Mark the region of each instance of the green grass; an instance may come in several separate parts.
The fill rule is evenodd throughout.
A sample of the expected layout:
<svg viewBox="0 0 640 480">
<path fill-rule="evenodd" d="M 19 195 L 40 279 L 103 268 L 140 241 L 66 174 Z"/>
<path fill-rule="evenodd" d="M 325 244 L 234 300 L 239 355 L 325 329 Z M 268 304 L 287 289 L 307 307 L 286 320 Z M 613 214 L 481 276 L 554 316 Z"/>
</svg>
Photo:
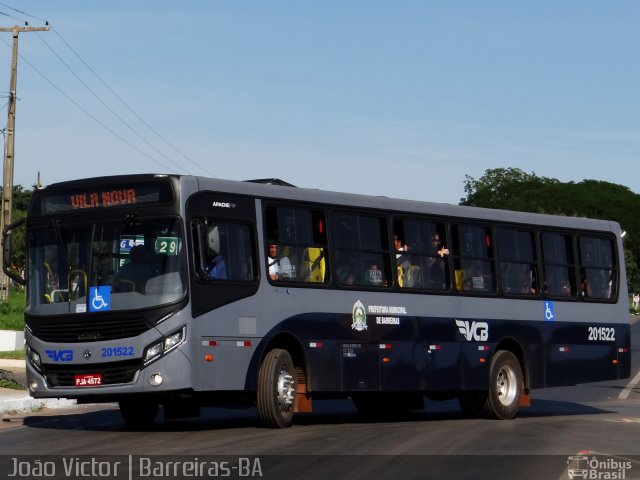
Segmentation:
<svg viewBox="0 0 640 480">
<path fill-rule="evenodd" d="M 0 359 L 11 359 L 24 360 L 26 355 L 26 354 L 24 349 L 20 350 L 12 351 L 0 351 Z"/>
<path fill-rule="evenodd" d="M 0 330 L 17 330 L 19 331 L 24 329 L 24 315 L 25 295 L 23 290 L 16 288 L 11 288 L 9 294 L 8 302 L 0 302 Z"/>
<path fill-rule="evenodd" d="M 4 379 L 0 379 L 0 388 L 5 388 L 17 390 L 23 390 L 26 388 L 13 380 L 6 379 L 2 378 Z"/>
</svg>

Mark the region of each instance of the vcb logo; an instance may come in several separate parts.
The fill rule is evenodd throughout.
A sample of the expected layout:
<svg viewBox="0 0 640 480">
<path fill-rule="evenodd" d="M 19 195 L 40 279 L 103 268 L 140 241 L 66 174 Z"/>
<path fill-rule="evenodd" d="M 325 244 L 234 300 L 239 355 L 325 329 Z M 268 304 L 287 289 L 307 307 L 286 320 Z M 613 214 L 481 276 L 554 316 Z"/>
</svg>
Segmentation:
<svg viewBox="0 0 640 480">
<path fill-rule="evenodd" d="M 73 360 L 73 350 L 45 350 L 48 357 L 55 362 L 68 362 Z"/>
<path fill-rule="evenodd" d="M 489 325 L 485 322 L 481 322 L 471 321 L 473 322 L 458 320 L 456 318 L 455 322 L 460 332 L 468 342 L 474 340 L 483 342 L 488 340 Z"/>
</svg>

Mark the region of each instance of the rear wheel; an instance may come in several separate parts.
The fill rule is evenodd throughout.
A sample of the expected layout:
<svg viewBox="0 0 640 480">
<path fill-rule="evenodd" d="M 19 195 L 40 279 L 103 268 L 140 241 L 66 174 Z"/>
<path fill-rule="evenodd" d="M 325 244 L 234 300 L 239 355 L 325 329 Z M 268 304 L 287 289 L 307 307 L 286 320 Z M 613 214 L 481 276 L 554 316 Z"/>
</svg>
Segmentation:
<svg viewBox="0 0 640 480">
<path fill-rule="evenodd" d="M 290 426 L 293 420 L 296 386 L 296 377 L 295 368 L 291 356 L 285 349 L 273 349 L 267 353 L 260 367 L 258 375 L 257 398 L 258 415 L 262 424 L 267 427 L 276 428 L 286 428 Z"/>
<path fill-rule="evenodd" d="M 520 364 L 515 355 L 509 351 L 500 350 L 492 358 L 489 377 L 489 391 L 471 391 L 461 392 L 458 398 L 461 406 L 466 416 L 474 418 L 481 417 L 497 419 L 511 419 L 515 417 L 518 411 L 523 390 L 523 376 Z"/>
</svg>

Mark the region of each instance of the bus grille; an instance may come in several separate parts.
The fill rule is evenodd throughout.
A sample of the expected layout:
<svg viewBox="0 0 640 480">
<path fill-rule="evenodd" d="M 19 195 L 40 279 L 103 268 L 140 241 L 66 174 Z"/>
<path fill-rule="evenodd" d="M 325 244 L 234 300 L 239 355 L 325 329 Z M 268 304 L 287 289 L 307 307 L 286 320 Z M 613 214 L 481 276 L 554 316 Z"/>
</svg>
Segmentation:
<svg viewBox="0 0 640 480">
<path fill-rule="evenodd" d="M 100 341 L 134 337 L 150 329 L 149 325 L 141 318 L 130 318 L 120 320 L 86 321 L 44 321 L 37 325 L 30 325 L 32 331 L 35 336 L 44 341 L 62 343 L 71 343 Z"/>
<path fill-rule="evenodd" d="M 110 385 L 130 383 L 134 380 L 136 373 L 141 369 L 141 364 L 138 359 L 137 361 L 131 361 L 114 363 L 108 366 L 100 365 L 93 368 L 81 367 L 70 365 L 42 365 L 42 372 L 46 378 L 48 386 L 53 387 L 71 387 L 75 386 L 74 379 L 74 375 L 91 374 L 102 374 L 102 385 Z"/>
</svg>

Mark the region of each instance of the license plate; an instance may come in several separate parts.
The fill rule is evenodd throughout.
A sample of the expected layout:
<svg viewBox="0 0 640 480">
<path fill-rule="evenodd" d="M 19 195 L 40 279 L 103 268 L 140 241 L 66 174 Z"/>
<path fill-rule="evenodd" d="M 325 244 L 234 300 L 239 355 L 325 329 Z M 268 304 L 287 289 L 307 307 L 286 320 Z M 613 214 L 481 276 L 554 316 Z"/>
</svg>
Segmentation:
<svg viewBox="0 0 640 480">
<path fill-rule="evenodd" d="M 76 387 L 83 387 L 98 386 L 102 384 L 102 374 L 84 374 L 80 375 L 74 375 L 74 383 Z"/>
</svg>

